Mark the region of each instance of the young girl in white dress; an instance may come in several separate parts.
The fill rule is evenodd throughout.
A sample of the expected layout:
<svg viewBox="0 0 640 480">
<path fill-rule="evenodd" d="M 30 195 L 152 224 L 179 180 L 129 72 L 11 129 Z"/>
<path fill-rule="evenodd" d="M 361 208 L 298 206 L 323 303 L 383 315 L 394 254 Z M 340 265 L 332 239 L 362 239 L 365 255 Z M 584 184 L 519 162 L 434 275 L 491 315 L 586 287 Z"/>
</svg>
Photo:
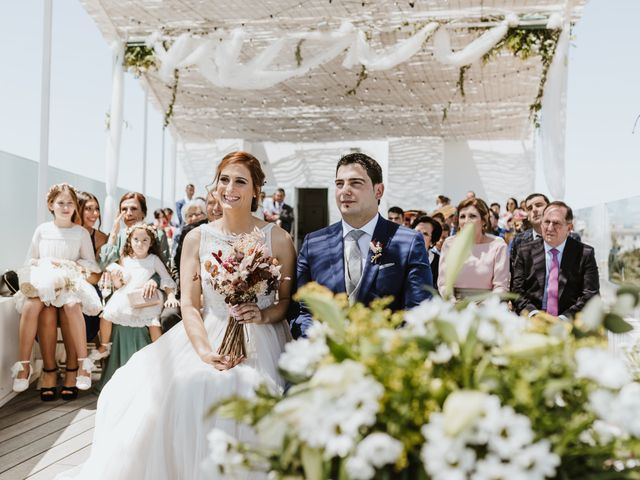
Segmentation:
<svg viewBox="0 0 640 480">
<path fill-rule="evenodd" d="M 147 281 L 157 274 L 160 278 L 159 288 L 165 291 L 167 299 L 164 305 L 169 308 L 177 307 L 179 303 L 175 296 L 176 285 L 159 256 L 159 247 L 153 226 L 140 223 L 128 228 L 126 242 L 119 263 L 112 263 L 105 269 L 110 274 L 113 284 L 117 289 L 109 300 L 103 312 L 100 322 L 100 337 L 101 343 L 98 349 L 91 352 L 90 358 L 95 361 L 110 355 L 112 324 L 136 327 L 148 327 L 151 339 L 155 342 L 161 335 L 161 325 L 159 319 L 162 309 L 162 302 L 159 293 L 155 293 L 157 301 L 153 301 L 153 297 L 145 302 L 143 297 L 144 287 Z"/>
<path fill-rule="evenodd" d="M 63 309 L 70 323 L 72 340 L 79 356 L 80 370 L 76 379 L 76 388 L 87 391 L 91 385 L 90 372 L 93 366 L 86 354 L 85 324 L 83 314 L 96 315 L 103 309 L 96 290 L 85 280 L 87 275 L 100 272 L 89 234 L 86 229 L 73 222 L 78 214 L 78 201 L 74 188 L 65 183 L 52 186 L 47 195 L 47 205 L 55 220 L 39 225 L 33 236 L 26 264 L 19 272 L 20 290 L 15 297 L 17 311 L 21 313 L 19 345 L 19 360 L 12 368 L 14 391 L 21 392 L 27 389 L 32 371 L 30 357 L 38 326 L 38 316 L 45 306 L 55 306 Z"/>
</svg>

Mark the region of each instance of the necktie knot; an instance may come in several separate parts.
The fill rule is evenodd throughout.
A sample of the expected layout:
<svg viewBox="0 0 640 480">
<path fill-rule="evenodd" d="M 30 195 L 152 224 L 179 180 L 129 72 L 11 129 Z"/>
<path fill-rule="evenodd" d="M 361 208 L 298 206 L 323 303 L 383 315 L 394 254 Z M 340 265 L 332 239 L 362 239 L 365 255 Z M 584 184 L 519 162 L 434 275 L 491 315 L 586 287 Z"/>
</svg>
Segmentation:
<svg viewBox="0 0 640 480">
<path fill-rule="evenodd" d="M 553 257 L 557 257 L 559 253 L 559 250 L 555 249 L 557 248 L 552 248 L 550 251 Z"/>
<path fill-rule="evenodd" d="M 361 230 L 354 229 L 349 232 L 346 237 L 350 240 L 352 240 L 356 242 L 365 234 L 365 232 Z"/>
</svg>

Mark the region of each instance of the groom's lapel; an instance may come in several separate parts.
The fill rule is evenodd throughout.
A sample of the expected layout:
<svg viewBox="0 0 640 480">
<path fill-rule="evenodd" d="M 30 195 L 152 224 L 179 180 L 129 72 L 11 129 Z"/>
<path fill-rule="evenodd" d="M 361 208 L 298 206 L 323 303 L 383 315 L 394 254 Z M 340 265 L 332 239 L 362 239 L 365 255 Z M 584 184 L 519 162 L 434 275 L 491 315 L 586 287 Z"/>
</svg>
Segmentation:
<svg viewBox="0 0 640 480">
<path fill-rule="evenodd" d="M 332 284 L 329 288 L 336 293 L 346 292 L 344 268 L 344 245 L 342 231 L 342 222 L 338 222 L 329 227 L 327 238 L 327 250 L 329 257 L 329 262 L 328 267 L 330 272 L 332 272 Z"/>
<path fill-rule="evenodd" d="M 383 252 L 380 258 L 373 264 L 371 260 L 373 253 L 369 247 L 367 254 L 367 259 L 365 263 L 362 280 L 358 292 L 358 300 L 364 302 L 365 302 L 368 293 L 374 284 L 378 274 L 380 264 L 382 264 L 385 256 L 384 251 L 388 244 L 391 233 L 389 226 L 394 224 L 385 220 L 380 216 L 378 216 L 378 220 L 372 238 L 372 242 L 378 243 L 382 244 Z"/>
</svg>

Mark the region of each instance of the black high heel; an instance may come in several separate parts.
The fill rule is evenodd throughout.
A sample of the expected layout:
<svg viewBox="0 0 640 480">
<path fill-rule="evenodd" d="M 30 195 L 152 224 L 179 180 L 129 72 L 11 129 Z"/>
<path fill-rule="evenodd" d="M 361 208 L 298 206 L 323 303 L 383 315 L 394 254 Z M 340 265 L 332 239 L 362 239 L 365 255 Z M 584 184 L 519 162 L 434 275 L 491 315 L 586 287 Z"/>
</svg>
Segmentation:
<svg viewBox="0 0 640 480">
<path fill-rule="evenodd" d="M 77 399 L 78 394 L 78 389 L 75 385 L 73 386 L 66 386 L 62 385 L 60 392 L 61 399 L 68 401 Z M 75 368 L 64 368 L 68 372 L 76 372 L 79 370 L 79 366 Z"/>
<path fill-rule="evenodd" d="M 57 386 L 52 387 L 40 387 L 40 399 L 44 402 L 48 402 L 57 400 L 58 396 L 58 392 Z M 43 368 L 43 372 L 47 373 L 51 373 L 58 372 L 58 368 L 51 369 L 47 369 Z"/>
</svg>

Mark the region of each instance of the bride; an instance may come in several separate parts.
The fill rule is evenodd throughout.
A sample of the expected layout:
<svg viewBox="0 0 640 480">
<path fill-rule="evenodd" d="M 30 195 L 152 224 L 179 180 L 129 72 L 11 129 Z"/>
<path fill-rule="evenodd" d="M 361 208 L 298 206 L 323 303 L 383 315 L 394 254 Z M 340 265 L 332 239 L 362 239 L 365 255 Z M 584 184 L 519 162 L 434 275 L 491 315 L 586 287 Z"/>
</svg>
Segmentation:
<svg viewBox="0 0 640 480">
<path fill-rule="evenodd" d="M 98 401 L 94 438 L 90 457 L 87 462 L 73 470 L 60 475 L 58 479 L 146 479 L 161 480 L 214 478 L 216 473 L 203 469 L 202 464 L 208 453 L 206 435 L 215 426 L 242 440 L 251 440 L 251 430 L 225 418 L 205 416 L 211 405 L 232 395 L 250 395 L 258 382 L 266 383 L 274 392 L 283 392 L 284 382 L 277 372 L 278 358 L 290 336 L 285 316 L 290 300 L 292 281 L 282 281 L 279 291 L 279 301 L 274 304 L 274 295 L 259 297 L 257 304 L 245 304 L 235 308 L 235 316 L 245 323 L 248 342 L 246 358 L 226 358 L 217 354 L 227 323 L 228 309 L 223 299 L 205 279 L 208 274 L 202 265 L 213 258 L 211 252 L 221 250 L 226 256 L 235 235 L 252 232 L 256 227 L 263 231 L 267 247 L 282 265 L 282 278 L 294 278 L 295 253 L 291 239 L 285 231 L 276 226 L 253 217 L 251 213 L 257 207 L 259 194 L 265 177 L 258 160 L 246 152 L 233 152 L 224 157 L 217 169 L 214 184 L 223 208 L 222 218 L 191 231 L 184 241 L 181 265 L 181 281 L 183 322 L 134 355 L 125 366 L 119 369 L 103 390 Z"/>
</svg>

